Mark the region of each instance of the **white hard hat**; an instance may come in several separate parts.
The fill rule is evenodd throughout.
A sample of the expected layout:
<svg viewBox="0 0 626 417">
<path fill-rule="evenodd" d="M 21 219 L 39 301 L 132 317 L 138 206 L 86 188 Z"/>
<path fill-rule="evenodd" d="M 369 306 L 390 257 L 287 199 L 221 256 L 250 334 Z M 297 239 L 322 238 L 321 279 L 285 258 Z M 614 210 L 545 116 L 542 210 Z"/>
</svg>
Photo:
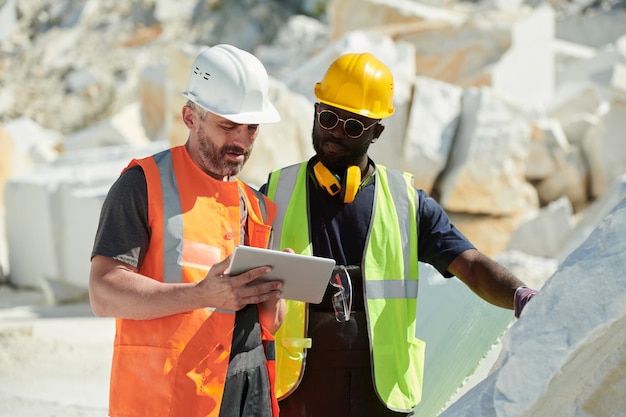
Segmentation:
<svg viewBox="0 0 626 417">
<path fill-rule="evenodd" d="M 234 122 L 242 124 L 252 124 L 271 123 L 280 121 L 280 116 L 277 110 L 270 102 L 268 96 L 268 75 L 262 63 L 253 55 L 232 45 L 220 44 L 204 50 L 197 56 L 192 66 L 187 91 L 183 92 L 183 96 L 209 111 Z"/>
</svg>

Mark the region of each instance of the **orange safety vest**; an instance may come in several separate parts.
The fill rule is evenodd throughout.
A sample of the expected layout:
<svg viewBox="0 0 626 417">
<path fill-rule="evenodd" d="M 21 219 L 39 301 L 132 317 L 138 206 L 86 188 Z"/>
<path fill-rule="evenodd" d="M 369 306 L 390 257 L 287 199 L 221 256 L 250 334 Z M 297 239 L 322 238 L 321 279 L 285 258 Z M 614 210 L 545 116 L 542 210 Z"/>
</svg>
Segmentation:
<svg viewBox="0 0 626 417">
<path fill-rule="evenodd" d="M 221 404 L 230 354 L 236 312 L 206 308 L 150 320 L 117 319 L 110 387 L 110 415 L 116 417 L 201 417 L 218 416 Z M 241 181 L 224 182 L 211 178 L 194 163 L 182 145 L 146 158 L 131 161 L 126 169 L 138 165 L 142 167 L 146 177 L 148 200 L 148 220 L 151 231 L 150 245 L 140 268 L 140 273 L 161 282 L 182 283 L 198 282 L 204 278 L 211 266 L 231 254 L 241 238 L 240 195 L 244 196 L 248 207 L 247 225 L 249 246 L 267 247 L 276 210 L 273 203 Z M 261 325 L 263 345 L 266 349 L 267 363 L 272 399 L 272 412 L 274 417 L 278 417 L 278 404 L 275 397 L 275 356 L 273 336 Z"/>
</svg>

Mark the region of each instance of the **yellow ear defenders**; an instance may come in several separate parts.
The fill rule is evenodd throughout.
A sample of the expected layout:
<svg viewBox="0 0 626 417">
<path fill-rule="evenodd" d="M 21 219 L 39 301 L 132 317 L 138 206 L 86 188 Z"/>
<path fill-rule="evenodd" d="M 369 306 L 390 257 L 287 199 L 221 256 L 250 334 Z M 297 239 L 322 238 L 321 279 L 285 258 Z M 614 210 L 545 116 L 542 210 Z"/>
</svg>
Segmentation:
<svg viewBox="0 0 626 417">
<path fill-rule="evenodd" d="M 314 173 L 319 185 L 329 193 L 330 195 L 335 196 L 343 190 L 343 199 L 344 203 L 350 203 L 354 200 L 361 182 L 361 170 L 357 165 L 349 166 L 347 170 L 343 188 L 338 177 L 334 175 L 331 171 L 320 162 L 318 161 L 313 167 Z"/>
</svg>

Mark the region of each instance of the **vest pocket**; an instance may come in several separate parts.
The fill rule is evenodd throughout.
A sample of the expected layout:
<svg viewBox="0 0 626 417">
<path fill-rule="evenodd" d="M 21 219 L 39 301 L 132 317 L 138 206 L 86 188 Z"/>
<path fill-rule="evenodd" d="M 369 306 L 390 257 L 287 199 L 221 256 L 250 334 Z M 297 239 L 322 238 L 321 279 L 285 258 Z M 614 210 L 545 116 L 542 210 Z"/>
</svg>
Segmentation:
<svg viewBox="0 0 626 417">
<path fill-rule="evenodd" d="M 272 228 L 270 225 L 259 223 L 255 221 L 249 217 L 248 226 L 248 236 L 250 240 L 250 246 L 254 246 L 264 248 L 266 248 L 269 241 L 270 236 Z"/>
<path fill-rule="evenodd" d="M 112 416 L 168 416 L 174 384 L 175 369 L 172 369 L 174 350 L 160 347 L 117 345 L 114 350 L 110 389 L 110 412 Z"/>
</svg>

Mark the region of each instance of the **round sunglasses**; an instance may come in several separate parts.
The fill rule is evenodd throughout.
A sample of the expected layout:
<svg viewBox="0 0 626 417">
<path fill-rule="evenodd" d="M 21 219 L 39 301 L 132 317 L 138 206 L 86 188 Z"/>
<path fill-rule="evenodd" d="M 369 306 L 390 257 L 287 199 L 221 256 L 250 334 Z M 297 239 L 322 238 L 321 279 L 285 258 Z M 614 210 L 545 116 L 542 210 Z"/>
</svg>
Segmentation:
<svg viewBox="0 0 626 417">
<path fill-rule="evenodd" d="M 343 122 L 343 132 L 349 137 L 353 139 L 359 138 L 366 131 L 378 123 L 378 121 L 375 121 L 370 125 L 366 127 L 362 122 L 354 118 L 342 119 L 334 112 L 330 110 L 322 110 L 316 113 L 318 125 L 327 130 L 333 130 L 341 122 Z"/>
</svg>

